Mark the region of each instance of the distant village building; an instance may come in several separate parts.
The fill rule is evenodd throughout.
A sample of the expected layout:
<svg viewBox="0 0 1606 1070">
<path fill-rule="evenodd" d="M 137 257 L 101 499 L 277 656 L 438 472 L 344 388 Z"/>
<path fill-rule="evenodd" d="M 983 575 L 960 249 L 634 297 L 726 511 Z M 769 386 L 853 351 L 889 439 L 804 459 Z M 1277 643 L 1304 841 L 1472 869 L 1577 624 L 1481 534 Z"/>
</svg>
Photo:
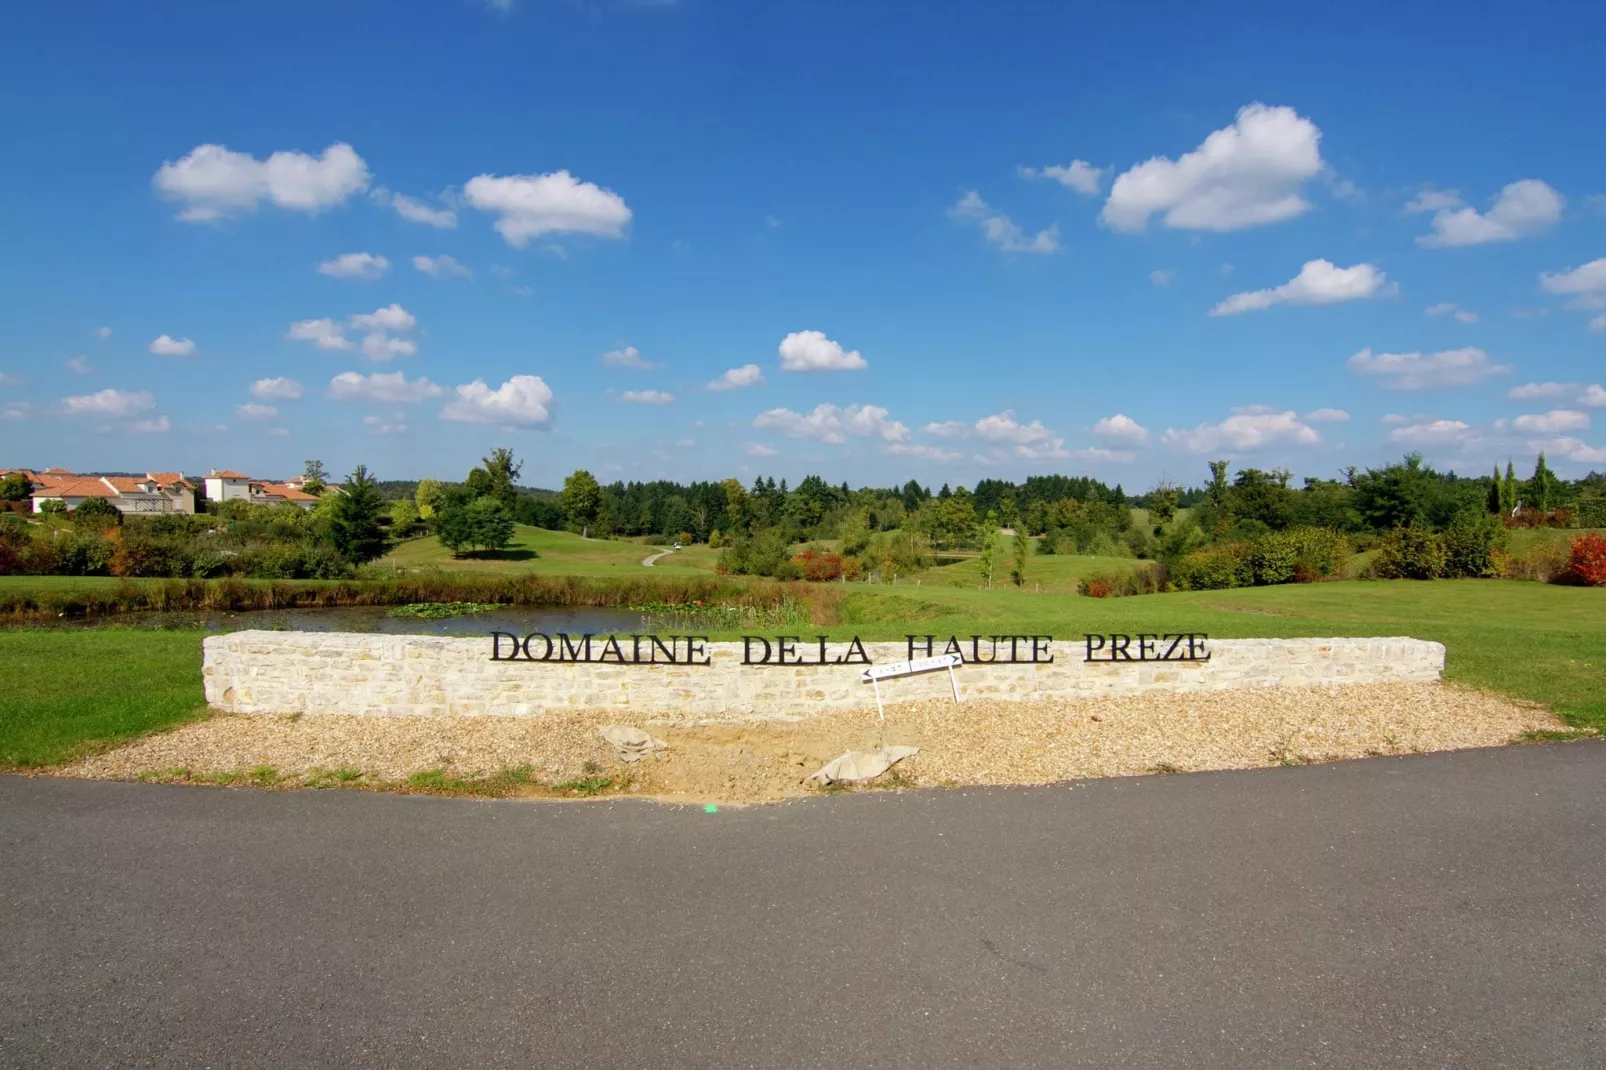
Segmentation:
<svg viewBox="0 0 1606 1070">
<path fill-rule="evenodd" d="M 251 480 L 247 476 L 228 470 L 213 469 L 204 478 L 206 500 L 215 502 L 236 501 L 250 502 L 251 498 Z"/>
<path fill-rule="evenodd" d="M 144 476 L 82 476 L 57 467 L 43 471 L 17 470 L 28 479 L 33 488 L 31 495 L 32 512 L 40 512 L 45 502 L 60 501 L 69 512 L 92 497 L 104 500 L 124 514 L 151 515 L 169 513 L 194 513 L 196 509 L 194 486 L 180 473 L 148 473 Z"/>
</svg>

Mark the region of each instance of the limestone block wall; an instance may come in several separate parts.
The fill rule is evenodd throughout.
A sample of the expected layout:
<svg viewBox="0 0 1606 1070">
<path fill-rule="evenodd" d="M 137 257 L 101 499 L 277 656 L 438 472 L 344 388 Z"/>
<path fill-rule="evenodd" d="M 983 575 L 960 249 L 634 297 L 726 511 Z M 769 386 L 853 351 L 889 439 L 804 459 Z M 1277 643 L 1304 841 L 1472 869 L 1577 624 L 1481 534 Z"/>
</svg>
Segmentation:
<svg viewBox="0 0 1606 1070">
<path fill-rule="evenodd" d="M 707 643 L 708 665 L 491 660 L 491 639 L 246 630 L 204 639 L 204 683 L 207 702 L 220 711 L 247 714 L 335 714 L 441 716 L 535 716 L 559 708 L 614 708 L 701 718 L 793 720 L 837 708 L 874 708 L 873 687 L 862 679 L 863 665 L 743 666 L 741 643 Z M 1026 701 L 1172 691 L 1440 680 L 1446 654 L 1443 644 L 1402 638 L 1208 639 L 1209 661 L 1087 662 L 1083 640 L 1052 641 L 1052 663 L 965 664 L 956 671 L 961 698 Z M 947 672 L 880 681 L 886 703 L 952 698 Z M 908 659 L 905 642 L 863 644 L 871 663 L 884 664 Z"/>
</svg>

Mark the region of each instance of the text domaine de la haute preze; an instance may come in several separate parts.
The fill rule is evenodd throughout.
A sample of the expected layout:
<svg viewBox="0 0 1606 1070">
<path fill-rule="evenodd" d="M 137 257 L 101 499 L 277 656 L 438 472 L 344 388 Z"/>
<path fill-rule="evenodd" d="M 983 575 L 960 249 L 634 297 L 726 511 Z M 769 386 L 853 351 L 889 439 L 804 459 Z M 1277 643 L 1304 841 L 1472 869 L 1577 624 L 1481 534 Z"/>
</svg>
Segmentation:
<svg viewBox="0 0 1606 1070">
<path fill-rule="evenodd" d="M 532 632 L 522 638 L 510 632 L 492 631 L 492 660 L 635 665 L 711 665 L 707 635 L 605 635 Z M 1044 664 L 1053 662 L 1052 635 L 992 635 L 950 636 L 940 650 L 936 635 L 906 635 L 908 658 L 954 653 L 966 664 Z M 744 635 L 742 665 L 760 667 L 788 667 L 873 664 L 859 636 L 835 644 L 822 634 L 809 640 L 797 635 L 760 636 Z M 1090 634 L 1083 637 L 1085 662 L 1209 661 L 1206 633 L 1180 633 Z"/>
</svg>

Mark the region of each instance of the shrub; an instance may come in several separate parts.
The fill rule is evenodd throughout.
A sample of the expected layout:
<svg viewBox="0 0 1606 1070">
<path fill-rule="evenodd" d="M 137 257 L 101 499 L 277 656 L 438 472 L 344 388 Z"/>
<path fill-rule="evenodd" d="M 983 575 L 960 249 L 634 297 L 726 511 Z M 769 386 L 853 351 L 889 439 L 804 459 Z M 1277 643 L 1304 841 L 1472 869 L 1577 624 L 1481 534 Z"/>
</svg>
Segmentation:
<svg viewBox="0 0 1606 1070">
<path fill-rule="evenodd" d="M 1505 537 L 1503 525 L 1497 517 L 1481 512 L 1469 512 L 1460 514 L 1442 536 L 1445 555 L 1445 564 L 1442 575 L 1455 578 L 1477 578 L 1497 575 L 1493 553 L 1504 548 Z"/>
<path fill-rule="evenodd" d="M 1180 590 L 1217 590 L 1250 585 L 1253 581 L 1252 549 L 1248 543 L 1226 543 L 1185 554 L 1176 561 L 1171 570 L 1171 583 Z"/>
<path fill-rule="evenodd" d="M 1491 561 L 1497 576 L 1506 579 L 1528 580 L 1540 582 L 1550 582 L 1564 576 L 1569 570 L 1569 548 L 1565 542 L 1549 541 L 1531 547 L 1517 555 L 1498 549 L 1491 552 Z"/>
<path fill-rule="evenodd" d="M 105 499 L 101 498 L 88 498 L 68 515 L 76 525 L 93 530 L 101 530 L 118 525 L 122 520 L 122 512 Z"/>
<path fill-rule="evenodd" d="M 1425 528 L 1400 527 L 1385 537 L 1372 564 L 1372 572 L 1380 578 L 1433 579 L 1444 574 L 1447 559 L 1444 541 L 1440 535 Z"/>
<path fill-rule="evenodd" d="M 1606 528 L 1606 498 L 1589 498 L 1580 500 L 1577 504 L 1577 517 L 1579 526 L 1586 528 Z"/>
<path fill-rule="evenodd" d="M 1291 531 L 1269 532 L 1257 538 L 1251 543 L 1250 562 L 1252 581 L 1255 585 L 1275 585 L 1293 582 L 1300 560 L 1298 541 Z"/>
<path fill-rule="evenodd" d="M 790 563 L 798 567 L 803 578 L 811 582 L 826 582 L 839 579 L 843 576 L 843 562 L 839 555 L 810 548 L 791 558 Z"/>
<path fill-rule="evenodd" d="M 1573 541 L 1571 547 L 1568 574 L 1575 582 L 1590 586 L 1606 586 L 1606 538 L 1595 532 L 1588 532 Z"/>
<path fill-rule="evenodd" d="M 124 578 L 149 577 L 170 577 L 191 575 L 192 556 L 188 545 L 176 537 L 154 535 L 141 524 L 130 524 L 122 530 L 110 559 L 109 568 L 113 575 Z"/>
<path fill-rule="evenodd" d="M 788 560 L 788 544 L 782 535 L 772 530 L 746 537 L 739 537 L 723 550 L 719 561 L 720 571 L 726 574 L 771 576 L 778 576 L 782 566 L 790 564 Z M 793 578 L 801 578 L 801 569 L 797 569 L 798 576 Z"/>
<path fill-rule="evenodd" d="M 1167 570 L 1159 564 L 1145 564 L 1129 570 L 1089 574 L 1078 581 L 1078 593 L 1091 597 L 1122 597 L 1134 595 L 1158 593 L 1166 589 L 1168 576 Z"/>
</svg>

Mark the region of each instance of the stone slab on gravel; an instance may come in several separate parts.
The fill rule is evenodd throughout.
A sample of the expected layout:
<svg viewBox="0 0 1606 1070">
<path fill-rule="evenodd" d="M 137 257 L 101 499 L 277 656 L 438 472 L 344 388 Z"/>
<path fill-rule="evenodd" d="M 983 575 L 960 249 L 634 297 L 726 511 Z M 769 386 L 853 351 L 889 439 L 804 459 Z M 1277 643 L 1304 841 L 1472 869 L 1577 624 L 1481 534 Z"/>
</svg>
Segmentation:
<svg viewBox="0 0 1606 1070">
<path fill-rule="evenodd" d="M 66 776 L 127 780 L 144 774 L 244 772 L 267 765 L 291 780 L 314 770 L 355 769 L 373 780 L 397 780 L 426 769 L 467 778 L 528 764 L 537 780 L 555 784 L 596 771 L 629 778 L 636 793 L 724 801 L 763 801 L 810 793 L 804 777 L 847 749 L 869 750 L 892 744 L 919 746 L 920 753 L 895 767 L 900 783 L 927 785 L 1038 784 L 1088 777 L 1238 768 L 1508 744 L 1523 732 L 1565 727 L 1545 708 L 1447 684 L 1378 684 L 1130 696 L 1053 702 L 933 701 L 887 706 L 885 724 L 873 712 L 833 710 L 807 721 L 698 724 L 697 719 L 613 710 L 555 710 L 538 717 L 276 717 L 223 715 L 139 740 L 56 770 Z M 607 723 L 647 728 L 669 748 L 660 757 L 625 766 L 597 730 Z"/>
</svg>

